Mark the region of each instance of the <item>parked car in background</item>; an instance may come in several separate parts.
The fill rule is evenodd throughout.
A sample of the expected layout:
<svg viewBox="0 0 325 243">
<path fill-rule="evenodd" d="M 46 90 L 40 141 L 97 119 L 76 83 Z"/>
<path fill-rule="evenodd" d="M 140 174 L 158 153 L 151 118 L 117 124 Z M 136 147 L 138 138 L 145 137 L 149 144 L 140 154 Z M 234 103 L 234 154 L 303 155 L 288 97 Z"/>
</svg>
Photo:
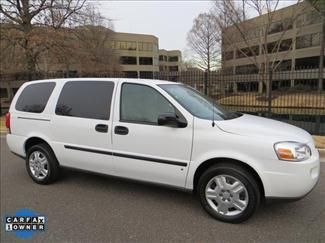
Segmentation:
<svg viewBox="0 0 325 243">
<path fill-rule="evenodd" d="M 58 79 L 27 82 L 20 88 L 12 101 L 6 122 L 8 129 L 7 142 L 11 151 L 26 160 L 26 167 L 30 177 L 38 184 L 50 184 L 58 178 L 61 167 L 68 167 L 143 181 L 173 186 L 193 191 L 197 193 L 204 209 L 212 216 L 222 221 L 236 223 L 246 220 L 254 213 L 263 200 L 272 198 L 285 199 L 299 199 L 312 190 L 319 178 L 319 155 L 309 134 L 303 130 L 294 126 L 269 119 L 228 111 L 215 104 L 195 90 L 182 84 L 157 80 L 94 78 Z"/>
</svg>

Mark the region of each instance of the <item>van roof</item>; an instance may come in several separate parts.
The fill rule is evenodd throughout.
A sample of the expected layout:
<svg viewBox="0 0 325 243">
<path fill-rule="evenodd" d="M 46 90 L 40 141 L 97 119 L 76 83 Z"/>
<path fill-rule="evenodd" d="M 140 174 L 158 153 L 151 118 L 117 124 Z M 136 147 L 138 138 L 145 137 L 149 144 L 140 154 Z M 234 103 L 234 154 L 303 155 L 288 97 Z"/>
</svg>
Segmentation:
<svg viewBox="0 0 325 243">
<path fill-rule="evenodd" d="M 77 81 L 109 81 L 117 83 L 124 81 L 129 82 L 137 83 L 150 84 L 148 85 L 157 84 L 155 85 L 162 84 L 176 84 L 176 82 L 166 81 L 154 79 L 146 79 L 126 78 L 96 78 L 89 77 L 85 78 L 67 78 L 51 79 L 47 79 L 28 81 L 31 82 L 50 82 L 48 81 L 55 82 Z"/>
</svg>

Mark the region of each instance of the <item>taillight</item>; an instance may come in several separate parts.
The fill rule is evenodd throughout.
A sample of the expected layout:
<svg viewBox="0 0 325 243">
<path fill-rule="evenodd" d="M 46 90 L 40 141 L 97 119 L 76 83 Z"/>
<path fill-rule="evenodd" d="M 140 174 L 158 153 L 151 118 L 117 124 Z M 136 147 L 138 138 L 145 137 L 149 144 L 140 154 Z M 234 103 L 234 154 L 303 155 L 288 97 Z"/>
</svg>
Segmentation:
<svg viewBox="0 0 325 243">
<path fill-rule="evenodd" d="M 5 120 L 6 118 L 5 123 L 7 129 L 8 127 L 9 131 L 10 134 L 11 130 L 10 132 L 10 113 L 8 113 L 10 112 L 6 113 Z"/>
</svg>

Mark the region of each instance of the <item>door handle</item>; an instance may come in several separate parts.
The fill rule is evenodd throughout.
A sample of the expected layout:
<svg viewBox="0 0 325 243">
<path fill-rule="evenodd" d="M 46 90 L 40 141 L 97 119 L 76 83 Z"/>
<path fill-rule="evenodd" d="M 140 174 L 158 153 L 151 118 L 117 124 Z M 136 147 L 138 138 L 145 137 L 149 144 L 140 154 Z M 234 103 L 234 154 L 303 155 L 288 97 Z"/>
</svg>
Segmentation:
<svg viewBox="0 0 325 243">
<path fill-rule="evenodd" d="M 129 131 L 127 127 L 121 126 L 115 126 L 114 133 L 116 134 L 123 135 L 127 135 Z"/>
<path fill-rule="evenodd" d="M 102 124 L 97 124 L 95 127 L 95 129 L 97 132 L 106 133 L 108 132 L 108 125 Z"/>
</svg>

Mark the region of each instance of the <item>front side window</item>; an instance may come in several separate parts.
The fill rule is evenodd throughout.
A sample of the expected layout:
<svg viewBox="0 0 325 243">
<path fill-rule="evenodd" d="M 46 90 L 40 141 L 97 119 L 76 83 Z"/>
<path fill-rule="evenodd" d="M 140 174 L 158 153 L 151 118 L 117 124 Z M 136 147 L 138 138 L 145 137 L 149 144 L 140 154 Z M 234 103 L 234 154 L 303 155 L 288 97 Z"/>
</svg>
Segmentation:
<svg viewBox="0 0 325 243">
<path fill-rule="evenodd" d="M 20 95 L 17 101 L 15 108 L 16 110 L 21 111 L 35 113 L 42 113 L 45 108 L 51 94 L 55 86 L 55 82 L 49 82 L 45 83 L 37 83 L 26 86 Z"/>
<path fill-rule="evenodd" d="M 122 87 L 121 95 L 120 114 L 120 119 L 121 121 L 138 123 L 157 124 L 158 116 L 165 113 L 171 113 L 175 114 L 175 108 L 157 91 L 149 86 L 137 84 L 133 84 L 125 83 Z"/>
<path fill-rule="evenodd" d="M 184 85 L 174 84 L 163 84 L 159 86 L 174 98 L 178 102 L 188 111 L 193 115 L 199 118 L 206 119 L 225 120 L 232 119 L 236 118 L 240 116 L 240 114 L 228 111 L 213 102 L 208 98 L 204 96 L 195 90 L 191 88 Z"/>
<path fill-rule="evenodd" d="M 110 114 L 111 103 L 114 86 L 114 82 L 98 81 L 75 81 L 71 82 L 67 82 L 62 89 L 56 108 L 56 114 L 58 115 L 84 118 L 105 120 L 109 120 Z"/>
</svg>

